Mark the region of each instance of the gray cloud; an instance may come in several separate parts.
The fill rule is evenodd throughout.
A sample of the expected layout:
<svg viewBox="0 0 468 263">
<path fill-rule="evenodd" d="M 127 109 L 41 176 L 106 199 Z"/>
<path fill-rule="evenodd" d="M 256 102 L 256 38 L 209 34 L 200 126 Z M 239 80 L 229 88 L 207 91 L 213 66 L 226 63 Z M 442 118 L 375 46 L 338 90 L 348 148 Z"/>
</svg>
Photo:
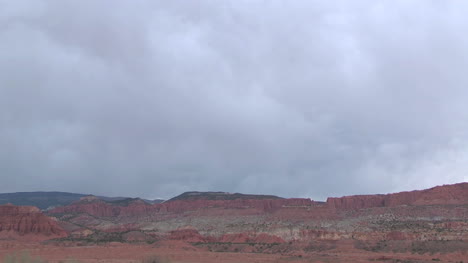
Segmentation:
<svg viewBox="0 0 468 263">
<path fill-rule="evenodd" d="M 7 1 L 0 1 L 0 142 L 1 192 L 40 190 L 58 190 L 100 194 L 167 198 L 188 190 L 215 190 L 311 197 L 317 199 L 348 194 L 400 191 L 468 180 L 468 105 L 468 76 L 465 71 L 468 65 L 468 32 L 467 4 L 459 2 L 411 1 L 199 1 Z"/>
</svg>

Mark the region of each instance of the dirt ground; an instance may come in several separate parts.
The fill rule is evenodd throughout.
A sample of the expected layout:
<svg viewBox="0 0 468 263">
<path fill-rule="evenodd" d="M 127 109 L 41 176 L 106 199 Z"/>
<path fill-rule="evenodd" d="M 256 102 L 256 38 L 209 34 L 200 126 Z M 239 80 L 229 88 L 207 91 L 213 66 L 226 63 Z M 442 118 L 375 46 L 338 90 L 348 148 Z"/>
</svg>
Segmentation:
<svg viewBox="0 0 468 263">
<path fill-rule="evenodd" d="M 3 263 L 5 255 L 26 250 L 33 256 L 38 256 L 53 263 L 69 259 L 79 260 L 84 263 L 109 262 L 139 262 L 143 259 L 155 255 L 166 259 L 172 263 L 265 263 L 269 262 L 284 263 L 317 262 L 404 262 L 408 263 L 415 262 L 468 262 L 468 252 L 460 252 L 443 254 L 377 253 L 356 249 L 337 249 L 329 251 L 304 254 L 287 254 L 240 253 L 224 252 L 211 252 L 194 247 L 189 244 L 181 242 L 168 242 L 156 244 L 133 244 L 111 243 L 89 246 L 82 246 L 78 244 L 46 244 L 4 241 L 0 241 L 0 259 Z"/>
</svg>

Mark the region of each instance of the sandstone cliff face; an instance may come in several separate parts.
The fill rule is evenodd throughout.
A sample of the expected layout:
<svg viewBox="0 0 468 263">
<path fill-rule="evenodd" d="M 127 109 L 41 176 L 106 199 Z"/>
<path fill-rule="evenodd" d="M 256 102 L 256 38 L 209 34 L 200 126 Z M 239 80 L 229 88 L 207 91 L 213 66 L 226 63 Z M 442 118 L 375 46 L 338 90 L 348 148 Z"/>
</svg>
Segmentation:
<svg viewBox="0 0 468 263">
<path fill-rule="evenodd" d="M 205 209 L 221 208 L 228 209 L 243 209 L 250 213 L 269 213 L 280 211 L 284 208 L 296 208 L 294 207 L 314 208 L 326 217 L 332 216 L 327 209 L 346 209 L 351 210 L 376 207 L 394 207 L 404 205 L 453 205 L 468 204 L 468 183 L 461 183 L 459 184 L 440 186 L 425 190 L 382 195 L 364 195 L 348 196 L 337 198 L 328 198 L 325 205 L 313 201 L 309 199 L 298 198 L 284 199 L 246 199 L 224 200 L 205 200 L 201 199 L 189 200 L 179 200 L 150 205 L 142 201 L 134 201 L 125 206 L 121 206 L 103 201 L 96 198 L 85 197 L 79 201 L 67 206 L 58 207 L 48 212 L 52 214 L 61 214 L 70 213 L 75 214 L 84 213 L 98 217 L 145 217 L 160 213 L 180 213 Z"/>
<path fill-rule="evenodd" d="M 290 199 L 264 199 L 260 200 L 256 199 L 247 199 L 225 200 L 201 200 L 179 201 L 174 201 L 155 205 L 160 212 L 178 212 L 191 211 L 206 208 L 215 208 L 238 209 L 255 209 L 261 212 L 271 212 L 283 207 L 306 206 L 312 206 L 316 203 L 309 199 L 294 198 Z"/>
<path fill-rule="evenodd" d="M 120 206 L 108 203 L 101 200 L 87 198 L 67 206 L 58 207 L 48 212 L 52 214 L 61 214 L 70 213 L 74 214 L 85 213 L 93 216 L 102 217 L 141 217 L 150 216 L 159 213 L 179 213 L 196 210 L 210 208 L 241 209 L 252 209 L 262 213 L 274 211 L 283 207 L 309 207 L 315 205 L 315 202 L 309 199 L 291 198 L 293 199 L 276 199 L 254 200 L 248 199 L 226 200 L 186 200 L 174 201 L 153 205 L 142 202 L 133 202 L 125 206 Z"/>
<path fill-rule="evenodd" d="M 339 209 L 358 209 L 376 207 L 393 207 L 403 205 L 455 205 L 468 204 L 468 183 L 461 183 L 459 184 L 439 186 L 430 189 L 419 191 L 404 192 L 384 195 L 365 195 L 347 196 L 339 198 L 327 198 L 327 204 L 330 208 Z"/>
<path fill-rule="evenodd" d="M 148 204 L 142 201 L 136 201 L 132 202 L 125 206 L 121 206 L 103 201 L 97 198 L 89 197 L 84 197 L 78 201 L 66 206 L 58 207 L 47 212 L 53 214 L 87 214 L 98 217 L 131 217 L 146 216 L 159 210 L 157 206 Z"/>
<path fill-rule="evenodd" d="M 0 205 L 0 233 L 8 233 L 17 234 L 20 236 L 31 234 L 40 237 L 45 237 L 54 238 L 67 236 L 66 232 L 52 219 L 46 216 L 36 207 L 7 205 Z"/>
<path fill-rule="evenodd" d="M 49 212 L 69 223 L 71 236 L 93 236 L 94 232 L 88 233 L 83 230 L 91 231 L 114 238 L 116 233 L 122 233 L 122 241 L 169 240 L 174 242 L 243 244 L 260 243 L 281 244 L 293 242 L 311 242 L 360 241 L 364 242 L 399 241 L 433 241 L 446 240 L 466 242 L 468 238 L 468 183 L 436 187 L 426 190 L 383 195 L 352 196 L 339 198 L 329 198 L 326 203 L 313 201 L 309 199 L 284 199 L 178 200 L 153 205 L 137 200 L 124 203 L 108 203 L 95 198 L 87 198 L 68 206 L 57 208 Z M 102 238 L 96 234 L 94 238 Z"/>
</svg>

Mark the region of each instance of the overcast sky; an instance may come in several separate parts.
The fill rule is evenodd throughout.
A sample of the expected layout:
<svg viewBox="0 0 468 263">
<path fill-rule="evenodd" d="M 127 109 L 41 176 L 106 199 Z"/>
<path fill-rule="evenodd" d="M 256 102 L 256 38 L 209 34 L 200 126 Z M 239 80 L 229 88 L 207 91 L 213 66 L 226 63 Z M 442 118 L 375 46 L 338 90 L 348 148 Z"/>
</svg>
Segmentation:
<svg viewBox="0 0 468 263">
<path fill-rule="evenodd" d="M 0 192 L 55 190 L 116 196 L 169 197 L 191 190 L 273 194 L 288 197 L 308 197 L 321 201 L 328 196 L 390 192 L 425 188 L 437 185 L 468 181 L 468 1 L 310 1 L 241 0 L 179 1 L 130 1 L 0 0 Z"/>
</svg>

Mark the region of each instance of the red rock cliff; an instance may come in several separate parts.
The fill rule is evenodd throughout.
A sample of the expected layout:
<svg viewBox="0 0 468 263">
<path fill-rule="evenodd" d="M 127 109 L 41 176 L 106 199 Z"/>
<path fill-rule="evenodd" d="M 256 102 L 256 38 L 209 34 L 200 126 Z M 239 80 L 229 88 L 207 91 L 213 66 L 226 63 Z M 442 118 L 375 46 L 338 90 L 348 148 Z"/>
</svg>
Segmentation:
<svg viewBox="0 0 468 263">
<path fill-rule="evenodd" d="M 329 216 L 329 208 L 334 209 L 358 209 L 376 207 L 393 207 L 403 205 L 435 205 L 468 204 L 468 183 L 462 183 L 458 184 L 440 186 L 425 190 L 398 193 L 382 195 L 363 195 L 349 196 L 338 198 L 328 198 L 326 204 L 321 204 L 308 199 L 297 198 L 285 199 L 246 199 L 224 200 L 205 200 L 201 199 L 191 200 L 179 200 L 166 202 L 159 204 L 148 204 L 140 200 L 133 201 L 124 206 L 110 203 L 94 198 L 86 198 L 68 206 L 59 207 L 49 211 L 51 214 L 74 213 L 85 213 L 99 217 L 142 217 L 149 216 L 160 213 L 180 213 L 184 212 L 210 208 L 231 209 L 242 209 L 247 213 L 281 212 L 282 208 L 299 207 L 305 208 L 310 207 L 319 212 L 326 212 L 325 215 Z"/>
<path fill-rule="evenodd" d="M 29 206 L 16 206 L 8 204 L 9 205 L 0 205 L 0 233 L 14 233 L 21 236 L 31 234 L 41 236 L 46 236 L 51 238 L 64 237 L 68 234 L 52 219 L 44 215 L 38 208 Z"/>
<path fill-rule="evenodd" d="M 178 213 L 186 211 L 192 211 L 207 208 L 245 209 L 252 209 L 261 212 L 270 212 L 283 207 L 295 207 L 312 206 L 316 203 L 309 199 L 294 198 L 292 199 L 263 199 L 259 200 L 255 199 L 218 200 L 180 200 L 151 205 L 140 201 L 136 201 L 131 203 L 126 206 L 121 206 L 108 203 L 98 199 L 93 199 L 85 198 L 70 205 L 56 208 L 48 212 L 52 214 L 75 213 L 85 213 L 99 217 L 131 217 L 148 216 L 157 213 Z"/>
<path fill-rule="evenodd" d="M 162 212 L 176 212 L 191 211 L 206 208 L 215 208 L 238 209 L 254 209 L 263 212 L 270 212 L 283 207 L 302 206 L 311 206 L 315 205 L 315 202 L 309 199 L 295 198 L 290 199 L 246 199 L 224 200 L 183 200 L 173 201 L 154 205 Z"/>
<path fill-rule="evenodd" d="M 457 184 L 440 186 L 424 190 L 381 195 L 365 195 L 347 196 L 339 198 L 327 198 L 327 205 L 332 208 L 339 209 L 357 209 L 375 207 L 391 207 L 403 205 L 437 205 L 460 204 L 468 204 L 468 183 L 461 183 Z"/>
<path fill-rule="evenodd" d="M 159 209 L 153 205 L 148 204 L 142 201 L 136 201 L 132 202 L 126 206 L 122 206 L 114 204 L 108 203 L 102 200 L 85 197 L 74 203 L 69 205 L 55 208 L 49 211 L 49 213 L 54 214 L 58 214 L 71 213 L 75 214 L 84 213 L 94 216 L 101 217 L 135 217 L 149 215 L 155 212 Z"/>
</svg>

